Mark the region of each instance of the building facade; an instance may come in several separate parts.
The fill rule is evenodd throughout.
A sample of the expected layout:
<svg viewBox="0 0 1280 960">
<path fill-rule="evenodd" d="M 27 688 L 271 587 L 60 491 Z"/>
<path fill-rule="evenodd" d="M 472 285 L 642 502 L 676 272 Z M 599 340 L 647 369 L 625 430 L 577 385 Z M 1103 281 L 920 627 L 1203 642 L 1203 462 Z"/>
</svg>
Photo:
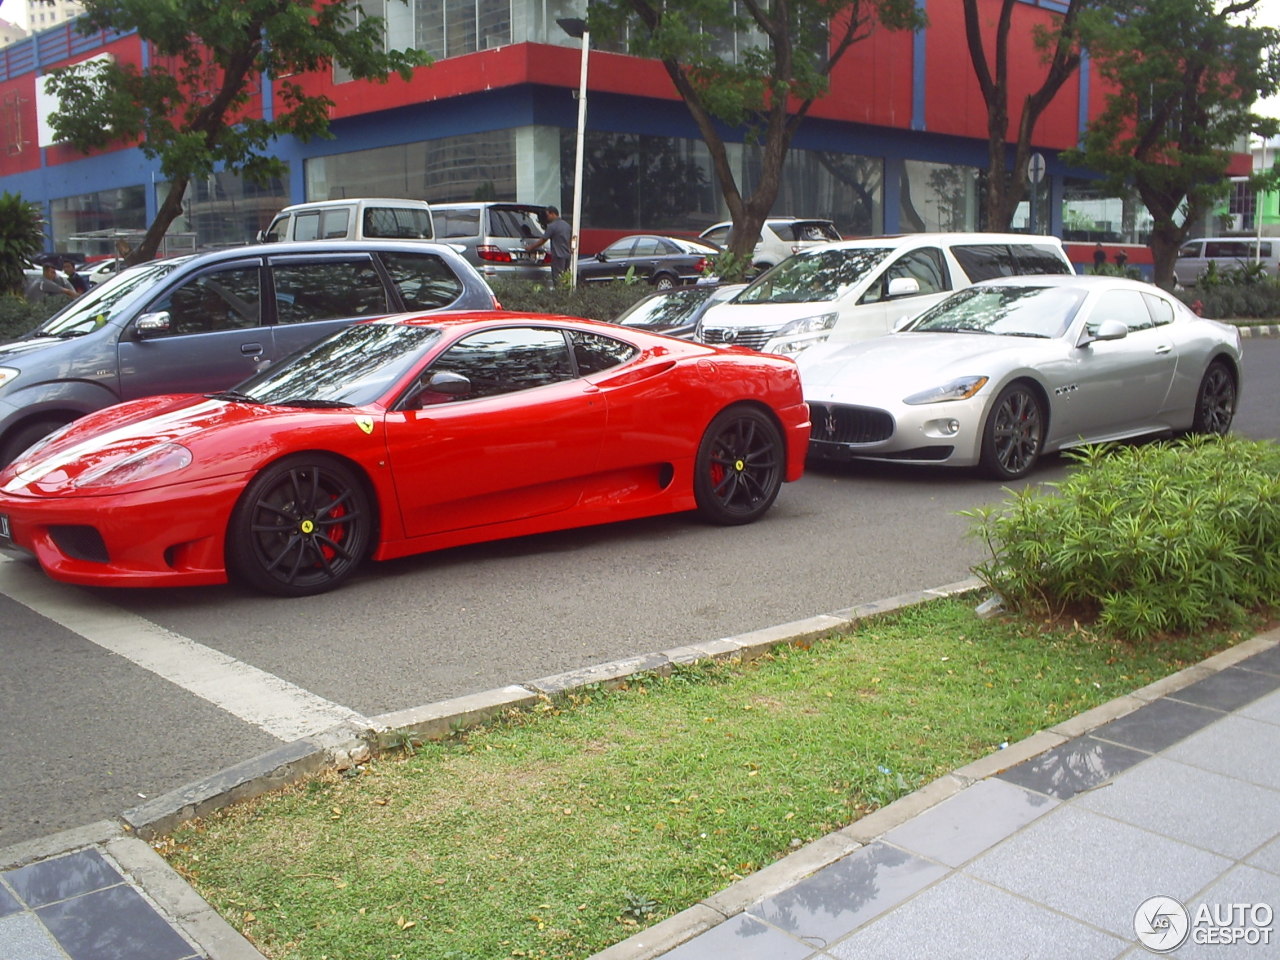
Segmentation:
<svg viewBox="0 0 1280 960">
<path fill-rule="evenodd" d="M 169 251 L 246 243 L 287 203 L 347 196 L 397 196 L 439 202 L 503 198 L 572 209 L 581 44 L 556 25 L 559 18 L 584 16 L 587 0 L 364 0 L 364 9 L 386 18 L 388 49 L 423 48 L 437 60 L 405 82 L 366 83 L 335 74 L 307 79 L 311 89 L 333 99 L 331 139 L 304 144 L 285 138 L 276 145 L 289 175 L 264 188 L 223 173 L 189 187 L 184 217 L 171 229 Z M 982 172 L 986 165 L 986 112 L 965 46 L 961 0 L 917 0 L 931 24 L 917 34 L 879 30 L 850 50 L 833 74 L 830 94 L 817 102 L 795 137 L 774 214 L 829 217 L 846 236 L 915 231 L 980 229 Z M 706 147 L 660 64 L 611 50 L 590 50 L 581 250 L 589 255 L 620 234 L 642 231 L 693 234 L 727 216 Z M 104 54 L 146 67 L 151 51 L 134 35 L 81 35 L 67 22 L 0 51 L 0 187 L 44 206 L 53 250 L 103 254 L 146 228 L 166 190 L 158 165 L 133 147 L 86 157 L 52 140 L 43 121 L 40 77 L 50 69 Z M 1102 105 L 1100 85 L 1086 62 L 1054 101 L 1037 128 L 1036 144 L 1047 173 L 1036 187 L 1035 227 L 1092 248 L 1095 242 L 1143 243 L 1143 210 L 1095 196 L 1088 172 L 1067 169 L 1058 158 Z M 1032 42 L 1033 31 L 1065 9 L 1058 0 L 1019 0 L 1010 47 L 1016 76 L 1011 104 L 1040 79 L 1040 55 Z M 729 133 L 739 186 L 749 192 L 759 173 L 759 151 L 743 136 Z M 271 84 L 263 79 L 259 109 L 278 109 Z M 1024 203 L 1013 228 L 1026 229 L 1034 222 L 1030 204 Z M 999 0 L 987 1 L 993 23 Z"/>
</svg>

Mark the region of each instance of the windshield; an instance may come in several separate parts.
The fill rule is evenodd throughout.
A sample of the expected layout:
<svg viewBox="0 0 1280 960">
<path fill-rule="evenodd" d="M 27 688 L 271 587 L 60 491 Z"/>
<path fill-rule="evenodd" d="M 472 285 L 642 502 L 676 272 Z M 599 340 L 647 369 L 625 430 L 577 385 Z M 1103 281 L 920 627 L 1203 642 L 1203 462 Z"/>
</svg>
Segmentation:
<svg viewBox="0 0 1280 960">
<path fill-rule="evenodd" d="M 1041 338 L 1055 338 L 1065 333 L 1085 296 L 1085 292 L 1075 287 L 1000 286 L 994 287 L 971 287 L 955 294 L 921 315 L 904 329 L 910 332 L 937 332 L 974 333 Z"/>
<path fill-rule="evenodd" d="M 439 337 L 439 329 L 399 323 L 369 322 L 348 327 L 294 354 L 280 363 L 237 385 L 234 391 L 215 396 L 228 400 L 281 405 L 314 406 L 362 406 L 375 402 L 419 360 L 427 347 Z"/>
<path fill-rule="evenodd" d="M 617 323 L 627 326 L 661 331 L 684 323 L 712 294 L 714 288 L 699 288 L 695 287 L 657 296 L 639 302 L 626 313 L 618 318 Z"/>
<path fill-rule="evenodd" d="M 887 248 L 855 248 L 845 249 L 807 251 L 795 254 L 760 276 L 735 298 L 735 303 L 804 303 L 834 301 L 863 279 L 892 252 Z"/>
<path fill-rule="evenodd" d="M 156 283 L 190 257 L 182 257 L 148 262 L 125 270 L 86 292 L 43 323 L 30 336 L 35 337 L 43 336 L 70 337 L 84 335 L 108 324 L 135 292 Z"/>
</svg>

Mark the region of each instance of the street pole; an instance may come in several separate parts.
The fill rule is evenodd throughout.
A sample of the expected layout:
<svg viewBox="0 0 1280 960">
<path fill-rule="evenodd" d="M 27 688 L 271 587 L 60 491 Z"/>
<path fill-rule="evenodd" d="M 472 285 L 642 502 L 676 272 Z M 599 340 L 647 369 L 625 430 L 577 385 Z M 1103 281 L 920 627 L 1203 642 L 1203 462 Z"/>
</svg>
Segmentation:
<svg viewBox="0 0 1280 960">
<path fill-rule="evenodd" d="M 579 18 L 565 18 L 557 20 L 558 24 L 570 37 L 581 37 L 580 73 L 574 178 L 574 196 L 571 229 L 571 251 L 569 269 L 571 288 L 576 288 L 583 195 L 583 173 L 589 53 L 589 34 L 585 21 Z"/>
</svg>

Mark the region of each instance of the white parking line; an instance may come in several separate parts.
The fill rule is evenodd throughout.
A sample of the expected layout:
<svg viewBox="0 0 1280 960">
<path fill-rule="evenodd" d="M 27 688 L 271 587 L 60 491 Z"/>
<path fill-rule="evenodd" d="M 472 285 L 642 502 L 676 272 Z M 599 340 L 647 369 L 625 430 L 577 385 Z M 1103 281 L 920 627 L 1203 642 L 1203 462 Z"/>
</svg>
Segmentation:
<svg viewBox="0 0 1280 960">
<path fill-rule="evenodd" d="M 80 589 L 52 581 L 34 566 L 0 557 L 0 591 L 38 614 L 123 657 L 287 743 L 348 721 L 371 727 L 368 720 L 356 712 L 315 695 L 280 678 L 88 595 Z"/>
</svg>

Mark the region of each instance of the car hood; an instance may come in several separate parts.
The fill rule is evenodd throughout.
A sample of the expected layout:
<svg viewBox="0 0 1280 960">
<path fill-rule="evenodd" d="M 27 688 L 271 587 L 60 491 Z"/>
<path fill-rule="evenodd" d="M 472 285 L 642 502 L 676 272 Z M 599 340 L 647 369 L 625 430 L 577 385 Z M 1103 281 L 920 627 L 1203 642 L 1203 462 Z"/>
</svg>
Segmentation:
<svg viewBox="0 0 1280 960">
<path fill-rule="evenodd" d="M 63 338 L 44 336 L 40 336 L 8 343 L 0 344 L 0 366 L 6 362 L 32 352 L 55 345 L 70 342 Z"/>
<path fill-rule="evenodd" d="M 797 358 L 807 401 L 840 400 L 853 396 L 871 398 L 880 403 L 889 402 L 962 376 L 989 376 L 995 381 L 1010 371 L 1032 365 L 1032 354 L 1040 355 L 1061 341 L 1004 337 L 982 334 L 926 333 L 896 333 L 858 342 L 818 345 L 801 352 Z"/>
<path fill-rule="evenodd" d="M 30 457 L 24 457 L 0 471 L 0 493 L 24 496 L 53 496 L 110 494 L 250 472 L 277 455 L 290 436 L 310 432 L 315 434 L 336 422 L 361 425 L 343 433 L 358 448 L 362 436 L 371 441 L 373 419 L 381 420 L 382 411 L 348 408 L 323 410 L 230 402 L 194 395 L 172 395 L 146 398 L 109 407 L 73 422 Z M 191 464 L 178 471 L 105 488 L 83 480 L 87 474 L 166 444 L 179 444 L 191 452 Z"/>
</svg>

